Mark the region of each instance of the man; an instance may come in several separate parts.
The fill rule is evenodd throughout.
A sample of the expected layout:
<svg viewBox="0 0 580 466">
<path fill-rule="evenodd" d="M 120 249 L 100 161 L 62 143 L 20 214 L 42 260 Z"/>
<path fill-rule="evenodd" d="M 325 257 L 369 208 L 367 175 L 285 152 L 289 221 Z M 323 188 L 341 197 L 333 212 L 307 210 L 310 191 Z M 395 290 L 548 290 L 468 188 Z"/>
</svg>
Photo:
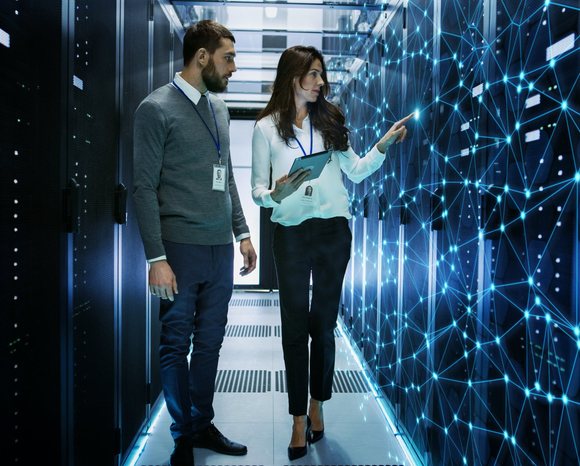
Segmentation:
<svg viewBox="0 0 580 466">
<path fill-rule="evenodd" d="M 134 197 L 138 222 L 147 259 L 150 264 L 149 279 L 150 292 L 161 298 L 160 319 L 162 326 L 160 350 L 161 378 L 166 404 L 173 421 L 170 430 L 175 443 L 170 459 L 171 466 L 194 466 L 193 447 L 208 448 L 223 454 L 242 455 L 247 454 L 247 448 L 224 437 L 213 424 L 213 398 L 219 354 L 225 331 L 228 306 L 233 287 L 233 236 L 239 242 L 244 261 L 241 276 L 252 272 L 256 266 L 256 256 L 241 206 L 232 170 L 229 134 L 229 113 L 224 102 L 208 92 L 223 92 L 236 69 L 235 61 L 234 37 L 226 27 L 211 21 L 201 21 L 186 32 L 183 45 L 184 67 L 181 73 L 176 73 L 174 81 L 156 90 L 141 103 L 135 114 L 134 139 Z M 189 368 L 187 359 L 192 341 L 193 346 Z"/>
</svg>

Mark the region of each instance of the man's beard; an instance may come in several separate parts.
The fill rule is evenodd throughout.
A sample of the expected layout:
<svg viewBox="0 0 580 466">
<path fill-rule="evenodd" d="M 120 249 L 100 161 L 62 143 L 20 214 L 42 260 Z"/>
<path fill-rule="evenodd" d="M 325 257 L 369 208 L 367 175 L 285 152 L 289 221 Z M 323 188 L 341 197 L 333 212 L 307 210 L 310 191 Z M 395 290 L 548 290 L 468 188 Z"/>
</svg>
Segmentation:
<svg viewBox="0 0 580 466">
<path fill-rule="evenodd" d="M 206 87 L 209 91 L 218 93 L 226 91 L 227 84 L 224 83 L 223 78 L 217 73 L 215 65 L 213 58 L 211 58 L 207 65 L 202 69 L 202 78 Z"/>
</svg>

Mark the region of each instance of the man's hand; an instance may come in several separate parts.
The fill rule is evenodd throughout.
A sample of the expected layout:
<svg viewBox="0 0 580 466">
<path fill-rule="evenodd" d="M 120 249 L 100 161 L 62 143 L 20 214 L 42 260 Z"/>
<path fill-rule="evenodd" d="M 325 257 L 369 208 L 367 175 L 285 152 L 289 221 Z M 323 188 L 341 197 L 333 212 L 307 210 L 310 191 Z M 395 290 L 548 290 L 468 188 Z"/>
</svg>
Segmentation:
<svg viewBox="0 0 580 466">
<path fill-rule="evenodd" d="M 284 175 L 277 180 L 276 181 L 275 189 L 271 192 L 271 197 L 275 202 L 280 203 L 285 198 L 294 193 L 303 183 L 310 174 L 311 170 L 304 170 L 301 168 L 289 176 L 288 174 Z"/>
<path fill-rule="evenodd" d="M 385 153 L 386 149 L 393 143 L 399 143 L 405 139 L 407 132 L 407 130 L 404 125 L 414 116 L 414 112 L 406 117 L 400 120 L 394 124 L 377 144 L 377 148 L 381 153 Z"/>
<path fill-rule="evenodd" d="M 245 238 L 240 241 L 240 251 L 244 258 L 244 266 L 240 270 L 240 275 L 244 276 L 252 272 L 256 267 L 257 259 L 257 255 L 251 242 L 250 238 Z"/>
<path fill-rule="evenodd" d="M 150 263 L 149 280 L 149 286 L 150 292 L 154 295 L 164 299 L 174 300 L 174 294 L 178 293 L 176 278 L 171 268 L 166 260 L 161 260 Z"/>
</svg>

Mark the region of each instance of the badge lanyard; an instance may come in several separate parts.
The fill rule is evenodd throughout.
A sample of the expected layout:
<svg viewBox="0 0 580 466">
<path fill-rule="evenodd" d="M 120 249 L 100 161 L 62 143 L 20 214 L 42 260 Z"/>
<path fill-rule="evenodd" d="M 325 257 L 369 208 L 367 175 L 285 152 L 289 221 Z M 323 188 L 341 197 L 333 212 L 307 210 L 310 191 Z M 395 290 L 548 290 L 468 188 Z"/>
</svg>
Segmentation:
<svg viewBox="0 0 580 466">
<path fill-rule="evenodd" d="M 218 161 L 221 166 L 221 150 L 220 145 L 219 132 L 218 128 L 217 121 L 211 100 L 208 98 L 211 110 L 213 115 L 216 128 L 217 140 L 216 139 L 194 103 L 177 84 L 173 80 L 172 84 L 189 100 L 197 114 L 198 114 L 201 120 L 204 124 L 211 136 L 215 144 L 218 151 Z"/>
<path fill-rule="evenodd" d="M 313 202 L 312 193 L 312 187 L 308 181 L 308 186 L 305 191 L 304 195 L 302 197 L 302 204 L 311 206 Z M 313 146 L 313 127 L 314 126 L 310 125 L 310 154 L 312 154 Z M 297 142 L 305 157 L 307 155 L 302 145 L 296 136 L 295 139 Z"/>
<path fill-rule="evenodd" d="M 312 154 L 313 146 L 313 128 L 311 124 L 310 127 L 310 137 L 311 135 L 310 142 L 310 154 Z M 297 142 L 300 148 L 305 156 L 307 155 L 302 145 L 296 136 L 295 139 Z"/>
</svg>

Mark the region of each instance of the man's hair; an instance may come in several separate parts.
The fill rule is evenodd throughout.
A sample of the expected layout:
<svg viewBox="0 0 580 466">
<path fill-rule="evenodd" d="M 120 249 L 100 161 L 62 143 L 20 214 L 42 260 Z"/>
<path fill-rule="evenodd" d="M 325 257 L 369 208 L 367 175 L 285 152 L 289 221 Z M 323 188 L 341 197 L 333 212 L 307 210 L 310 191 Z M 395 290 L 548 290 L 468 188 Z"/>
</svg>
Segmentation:
<svg viewBox="0 0 580 466">
<path fill-rule="evenodd" d="M 235 43 L 234 35 L 224 26 L 211 20 L 203 20 L 188 28 L 185 34 L 183 42 L 183 52 L 184 66 L 189 65 L 196 53 L 200 48 L 204 48 L 212 55 L 221 44 L 221 39 L 229 39 Z"/>
</svg>

